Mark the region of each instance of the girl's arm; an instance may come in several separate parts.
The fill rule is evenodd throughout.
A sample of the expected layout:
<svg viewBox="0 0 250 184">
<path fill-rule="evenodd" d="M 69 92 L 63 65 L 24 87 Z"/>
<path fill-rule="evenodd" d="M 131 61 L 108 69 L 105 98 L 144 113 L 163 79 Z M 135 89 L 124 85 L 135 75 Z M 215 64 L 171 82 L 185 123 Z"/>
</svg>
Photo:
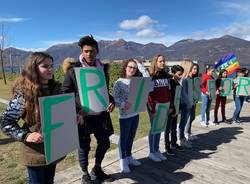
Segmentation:
<svg viewBox="0 0 250 184">
<path fill-rule="evenodd" d="M 16 140 L 20 141 L 24 141 L 26 137 L 29 132 L 27 129 L 21 128 L 18 124 L 18 122 L 22 115 L 24 111 L 25 103 L 24 97 L 23 95 L 19 93 L 15 93 L 13 97 L 10 101 L 6 109 L 3 113 L 1 118 L 0 119 L 0 129 L 7 135 Z"/>
<path fill-rule="evenodd" d="M 126 104 L 124 97 L 124 90 L 122 88 L 124 87 L 120 81 L 117 81 L 114 85 L 112 94 L 114 98 L 115 104 L 118 107 L 122 109 L 124 109 Z"/>
</svg>

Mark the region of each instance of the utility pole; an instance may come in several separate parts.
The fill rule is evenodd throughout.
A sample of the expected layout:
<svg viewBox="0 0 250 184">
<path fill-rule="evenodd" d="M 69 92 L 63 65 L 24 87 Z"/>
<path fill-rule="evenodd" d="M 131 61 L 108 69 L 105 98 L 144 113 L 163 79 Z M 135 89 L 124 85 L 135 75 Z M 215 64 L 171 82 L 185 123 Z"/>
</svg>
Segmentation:
<svg viewBox="0 0 250 184">
<path fill-rule="evenodd" d="M 1 37 L 0 50 L 0 60 L 2 71 L 3 78 L 5 86 L 6 84 L 7 86 L 7 81 L 6 80 L 4 68 L 3 57 L 4 43 L 4 26 L 2 23 L 2 29 L 0 39 Z"/>
</svg>

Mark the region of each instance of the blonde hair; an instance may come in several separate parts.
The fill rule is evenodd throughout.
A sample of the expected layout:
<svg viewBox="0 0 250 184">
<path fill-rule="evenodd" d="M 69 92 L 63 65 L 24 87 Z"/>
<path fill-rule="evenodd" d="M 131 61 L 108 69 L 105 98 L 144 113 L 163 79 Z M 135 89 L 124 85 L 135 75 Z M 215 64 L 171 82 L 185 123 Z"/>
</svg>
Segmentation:
<svg viewBox="0 0 250 184">
<path fill-rule="evenodd" d="M 158 58 L 162 56 L 164 59 L 165 62 L 165 57 L 161 54 L 157 54 L 159 55 L 154 56 L 151 62 L 150 69 L 149 67 L 149 72 L 151 76 L 154 76 L 159 70 L 157 66 L 157 62 Z"/>
<path fill-rule="evenodd" d="M 187 78 L 189 75 L 193 67 L 193 62 L 189 59 L 184 59 L 181 63 L 180 65 L 184 68 L 183 77 L 183 78 Z"/>
<path fill-rule="evenodd" d="M 72 66 L 70 65 L 77 62 L 76 61 L 74 58 L 66 57 L 68 58 L 65 58 L 63 62 L 62 67 L 64 74 L 67 73 L 68 69 Z"/>
</svg>

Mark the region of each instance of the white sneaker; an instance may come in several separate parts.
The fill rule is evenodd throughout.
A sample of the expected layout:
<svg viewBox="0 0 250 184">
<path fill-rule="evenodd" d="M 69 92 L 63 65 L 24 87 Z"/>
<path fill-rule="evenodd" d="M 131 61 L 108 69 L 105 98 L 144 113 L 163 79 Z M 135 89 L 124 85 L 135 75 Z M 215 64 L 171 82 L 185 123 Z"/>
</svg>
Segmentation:
<svg viewBox="0 0 250 184">
<path fill-rule="evenodd" d="M 192 146 L 191 142 L 184 139 L 180 140 L 180 146 L 186 148 L 192 148 Z"/>
<path fill-rule="evenodd" d="M 216 126 L 216 123 L 213 122 L 209 120 L 207 124 L 210 126 Z"/>
<path fill-rule="evenodd" d="M 201 121 L 200 123 L 202 127 L 207 127 L 207 125 L 205 121 Z"/>
<path fill-rule="evenodd" d="M 141 164 L 141 162 L 135 159 L 131 156 L 129 157 L 127 157 L 128 163 L 130 165 L 136 166 L 140 166 Z"/>
<path fill-rule="evenodd" d="M 156 154 L 155 155 L 163 161 L 168 159 L 159 151 L 158 151 L 154 153 Z"/>
<path fill-rule="evenodd" d="M 128 164 L 128 160 L 126 159 L 120 159 L 120 168 L 122 173 L 130 173 L 131 172 Z"/>
<path fill-rule="evenodd" d="M 158 156 L 157 157 L 155 153 L 150 153 L 148 157 L 150 159 L 155 162 L 161 162 L 162 161 Z"/>
<path fill-rule="evenodd" d="M 191 139 L 191 138 L 190 134 L 186 134 L 183 136 L 187 139 L 186 140 L 190 141 Z"/>
</svg>

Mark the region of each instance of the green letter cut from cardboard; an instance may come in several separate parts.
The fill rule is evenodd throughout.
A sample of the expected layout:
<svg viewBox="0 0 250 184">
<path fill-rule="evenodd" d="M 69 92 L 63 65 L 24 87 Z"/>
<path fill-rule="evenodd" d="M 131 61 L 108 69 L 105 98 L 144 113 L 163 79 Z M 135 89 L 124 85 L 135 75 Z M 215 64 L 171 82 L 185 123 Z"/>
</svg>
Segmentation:
<svg viewBox="0 0 250 184">
<path fill-rule="evenodd" d="M 79 92 L 81 103 L 84 108 L 85 111 L 89 114 L 93 114 L 105 111 L 108 106 L 109 102 L 108 94 L 105 77 L 104 73 L 102 69 L 92 68 L 93 67 L 88 67 L 86 68 L 75 68 L 75 71 L 77 82 Z"/>
<path fill-rule="evenodd" d="M 169 111 L 169 107 L 170 103 L 169 102 L 167 103 L 160 103 L 156 104 L 156 112 L 154 120 L 153 118 L 153 123 L 151 129 L 151 133 L 154 134 L 160 133 L 165 131 L 166 126 L 167 126 Z"/>
<path fill-rule="evenodd" d="M 230 78 L 222 78 L 221 81 L 221 85 L 219 85 L 223 88 L 222 89 L 220 93 L 220 96 L 230 96 L 231 94 L 233 82 L 234 81 Z"/>
<path fill-rule="evenodd" d="M 249 96 L 250 94 L 250 78 L 248 77 L 239 77 L 238 82 L 238 86 L 236 92 L 237 95 L 245 96 Z"/>
<path fill-rule="evenodd" d="M 150 77 L 132 77 L 130 83 L 128 101 L 132 104 L 134 104 L 125 112 L 127 113 L 138 112 L 142 112 L 146 110 L 146 104 L 148 99 L 148 95 L 151 87 L 152 87 L 152 81 Z"/>
<path fill-rule="evenodd" d="M 43 131 L 45 150 L 46 162 L 51 163 L 61 158 L 70 152 L 78 148 L 79 146 L 78 133 L 76 121 L 76 116 L 75 101 L 74 94 L 70 93 L 72 94 L 59 95 L 43 97 L 39 98 L 39 105 L 41 117 L 42 131 Z"/>
</svg>

